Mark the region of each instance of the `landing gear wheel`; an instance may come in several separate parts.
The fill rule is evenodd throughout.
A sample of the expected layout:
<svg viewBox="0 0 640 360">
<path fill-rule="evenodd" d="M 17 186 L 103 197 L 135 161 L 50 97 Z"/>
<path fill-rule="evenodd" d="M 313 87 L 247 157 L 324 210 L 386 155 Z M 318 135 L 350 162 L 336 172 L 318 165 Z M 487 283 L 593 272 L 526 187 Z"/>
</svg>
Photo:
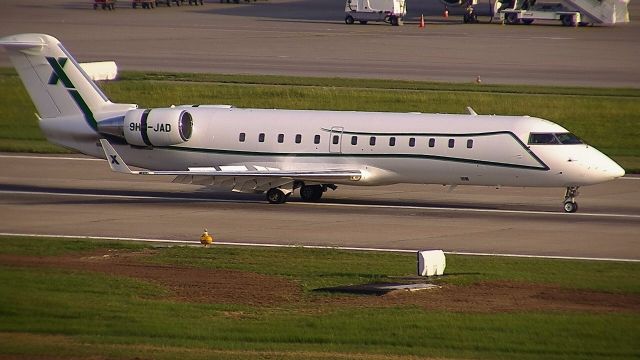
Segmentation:
<svg viewBox="0 0 640 360">
<path fill-rule="evenodd" d="M 399 26 L 399 21 L 398 17 L 394 15 L 390 17 L 390 24 L 393 26 Z"/>
<path fill-rule="evenodd" d="M 578 203 L 569 201 L 564 203 L 564 211 L 567 213 L 574 213 L 576 212 L 578 208 Z"/>
<path fill-rule="evenodd" d="M 325 190 L 325 188 L 321 185 L 303 185 L 300 189 L 300 195 L 302 200 L 306 202 L 316 202 L 320 200 Z"/>
<path fill-rule="evenodd" d="M 512 25 L 519 24 L 520 20 L 519 21 L 517 13 L 509 13 L 506 18 L 506 23 Z"/>
<path fill-rule="evenodd" d="M 286 202 L 289 196 L 289 194 L 285 194 L 281 189 L 277 188 L 271 188 L 271 189 L 267 191 L 266 196 L 267 201 L 272 204 L 281 204 Z"/>
<path fill-rule="evenodd" d="M 569 15 L 566 15 L 561 18 L 561 21 L 564 26 L 575 26 L 575 24 L 573 20 L 573 17 Z"/>
<path fill-rule="evenodd" d="M 353 24 L 355 21 L 355 20 L 351 15 L 347 15 L 345 18 L 345 23 L 349 25 Z"/>
<path fill-rule="evenodd" d="M 563 207 L 565 212 L 569 213 L 573 213 L 577 211 L 578 207 L 577 202 L 576 204 L 575 198 L 579 195 L 578 188 L 580 187 L 574 186 L 572 187 L 567 187 L 565 194 L 564 202 L 564 206 Z"/>
</svg>

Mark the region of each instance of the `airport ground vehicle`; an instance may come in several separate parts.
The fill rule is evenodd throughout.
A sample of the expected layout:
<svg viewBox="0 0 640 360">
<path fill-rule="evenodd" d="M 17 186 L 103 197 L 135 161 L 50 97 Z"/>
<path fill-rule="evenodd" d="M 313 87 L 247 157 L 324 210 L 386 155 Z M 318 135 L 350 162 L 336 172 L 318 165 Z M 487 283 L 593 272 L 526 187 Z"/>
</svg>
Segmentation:
<svg viewBox="0 0 640 360">
<path fill-rule="evenodd" d="M 532 0 L 497 0 L 493 5 L 493 20 L 503 22 L 512 25 L 521 23 L 527 25 L 531 24 L 536 20 L 551 20 L 560 21 L 563 26 L 580 26 L 595 24 L 612 25 L 620 23 L 630 22 L 627 7 L 628 0 L 564 0 L 551 2 Z"/>
<path fill-rule="evenodd" d="M 492 22 L 504 23 L 512 25 L 517 24 L 531 25 L 535 20 L 559 21 L 565 26 L 589 25 L 593 24 L 612 25 L 629 22 L 628 0 L 491 0 Z M 477 4 L 477 0 L 439 0 L 447 7 L 466 7 L 467 10 L 463 18 L 464 23 L 478 23 L 474 8 Z"/>
<path fill-rule="evenodd" d="M 405 0 L 347 0 L 345 6 L 345 24 L 352 24 L 357 21 L 362 24 L 366 24 L 370 21 L 381 22 L 387 22 L 394 26 L 398 26 L 403 24 L 403 20 L 406 15 L 406 4 Z"/>
<path fill-rule="evenodd" d="M 94 10 L 98 9 L 99 7 L 103 9 L 104 10 L 115 10 L 115 6 L 116 0 L 94 0 L 93 6 Z"/>
</svg>

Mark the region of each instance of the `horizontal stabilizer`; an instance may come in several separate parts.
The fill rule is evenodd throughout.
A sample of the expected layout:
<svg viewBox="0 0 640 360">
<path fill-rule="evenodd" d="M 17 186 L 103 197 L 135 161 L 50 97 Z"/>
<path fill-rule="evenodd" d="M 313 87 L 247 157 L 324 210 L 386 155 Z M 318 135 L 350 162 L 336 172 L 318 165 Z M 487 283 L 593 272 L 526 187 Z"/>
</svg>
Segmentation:
<svg viewBox="0 0 640 360">
<path fill-rule="evenodd" d="M 129 174 L 136 174 L 140 172 L 135 172 L 131 171 L 124 161 L 108 141 L 104 139 L 100 139 L 101 144 L 107 160 L 109 164 L 112 171 Z"/>
</svg>

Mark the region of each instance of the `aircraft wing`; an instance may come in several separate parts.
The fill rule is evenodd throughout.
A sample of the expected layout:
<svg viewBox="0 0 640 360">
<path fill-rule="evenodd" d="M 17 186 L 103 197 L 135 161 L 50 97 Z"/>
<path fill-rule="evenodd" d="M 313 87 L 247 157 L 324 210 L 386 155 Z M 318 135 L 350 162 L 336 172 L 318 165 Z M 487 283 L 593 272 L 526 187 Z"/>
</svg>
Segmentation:
<svg viewBox="0 0 640 360">
<path fill-rule="evenodd" d="M 185 171 L 152 171 L 148 170 L 132 171 L 107 140 L 101 139 L 101 144 L 112 171 L 128 174 L 143 175 L 157 175 L 176 176 L 173 182 L 212 186 L 227 185 L 231 182 L 235 191 L 244 191 L 249 185 L 251 192 L 285 185 L 295 180 L 302 180 L 311 182 L 326 183 L 356 181 L 361 179 L 363 175 L 361 170 L 330 169 L 324 170 L 285 170 L 256 166 L 252 166 L 257 170 L 241 169 L 235 166 L 233 170 L 216 169 L 212 167 L 202 168 L 191 168 Z"/>
</svg>

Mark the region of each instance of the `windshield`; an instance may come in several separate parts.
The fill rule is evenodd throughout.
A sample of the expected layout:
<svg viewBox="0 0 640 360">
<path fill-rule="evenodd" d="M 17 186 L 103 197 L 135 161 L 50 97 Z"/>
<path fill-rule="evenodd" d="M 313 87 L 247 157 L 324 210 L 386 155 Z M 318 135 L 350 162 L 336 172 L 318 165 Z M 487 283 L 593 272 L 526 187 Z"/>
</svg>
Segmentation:
<svg viewBox="0 0 640 360">
<path fill-rule="evenodd" d="M 571 133 L 531 133 L 529 137 L 528 145 L 538 145 L 543 144 L 547 145 L 554 144 L 562 144 L 566 145 L 579 144 L 585 143 L 578 137 Z"/>
</svg>

